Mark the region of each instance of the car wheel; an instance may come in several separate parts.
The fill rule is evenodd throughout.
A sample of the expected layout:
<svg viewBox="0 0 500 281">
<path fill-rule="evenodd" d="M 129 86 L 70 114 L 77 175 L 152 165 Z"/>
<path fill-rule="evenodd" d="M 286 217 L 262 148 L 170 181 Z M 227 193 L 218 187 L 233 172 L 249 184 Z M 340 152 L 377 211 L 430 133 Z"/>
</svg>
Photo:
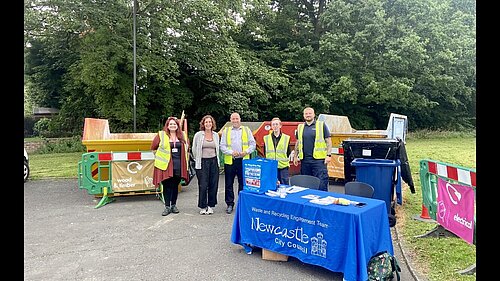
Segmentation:
<svg viewBox="0 0 500 281">
<path fill-rule="evenodd" d="M 30 171 L 28 161 L 26 160 L 24 160 L 24 181 L 25 183 L 28 179 Z"/>
</svg>

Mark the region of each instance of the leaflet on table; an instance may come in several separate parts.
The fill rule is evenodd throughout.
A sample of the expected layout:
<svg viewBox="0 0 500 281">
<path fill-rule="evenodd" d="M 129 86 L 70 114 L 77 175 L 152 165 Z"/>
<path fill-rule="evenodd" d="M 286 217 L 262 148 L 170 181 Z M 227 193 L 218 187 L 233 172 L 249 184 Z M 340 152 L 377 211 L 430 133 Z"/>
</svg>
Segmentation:
<svg viewBox="0 0 500 281">
<path fill-rule="evenodd" d="M 302 198 L 309 199 L 318 199 L 322 196 L 312 194 L 308 194 L 308 195 L 301 196 Z"/>
<path fill-rule="evenodd" d="M 329 196 L 323 198 L 319 195 L 311 194 L 301 196 L 301 198 L 309 199 L 311 203 L 322 205 L 330 205 L 332 204 L 348 206 L 349 205 L 363 206 L 367 203 L 361 203 L 356 201 L 350 200 L 344 198 L 340 198 Z M 308 188 L 296 186 L 293 186 L 285 188 L 280 186 L 277 191 L 269 190 L 264 193 L 271 197 L 278 197 L 285 198 L 286 194 L 299 192 L 308 189 Z M 282 192 L 285 191 L 285 193 Z"/>
<path fill-rule="evenodd" d="M 357 202 L 353 201 L 343 198 L 339 198 L 331 196 L 326 196 L 328 197 L 320 198 L 314 198 L 309 201 L 312 203 L 322 205 L 328 205 L 332 204 L 348 206 L 349 205 L 355 205 L 359 203 Z"/>
<path fill-rule="evenodd" d="M 266 191 L 265 194 L 272 197 L 278 197 L 278 196 L 283 198 L 286 197 L 286 194 L 296 193 L 308 189 L 308 188 L 296 186 L 285 187 L 280 185 L 280 186 L 276 191 L 270 190 Z M 285 194 L 282 193 L 284 192 Z"/>
<path fill-rule="evenodd" d="M 269 190 L 265 192 L 265 195 L 267 195 L 271 197 L 279 197 L 280 195 L 280 193 L 276 191 Z"/>
<path fill-rule="evenodd" d="M 310 200 L 309 202 L 316 204 L 323 205 L 327 205 L 334 204 L 334 199 L 336 198 L 329 196 L 322 198 L 318 198 Z"/>
<path fill-rule="evenodd" d="M 295 186 L 291 186 L 287 188 L 286 187 L 286 192 L 289 193 L 296 193 L 307 189 L 309 188 L 297 186 L 293 185 Z"/>
</svg>

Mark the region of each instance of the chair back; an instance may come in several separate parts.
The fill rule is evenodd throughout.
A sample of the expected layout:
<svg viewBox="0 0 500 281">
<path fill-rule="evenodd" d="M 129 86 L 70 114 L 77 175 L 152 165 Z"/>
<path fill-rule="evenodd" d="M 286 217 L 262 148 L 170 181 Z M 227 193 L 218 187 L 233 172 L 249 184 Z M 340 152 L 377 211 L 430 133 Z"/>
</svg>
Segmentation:
<svg viewBox="0 0 500 281">
<path fill-rule="evenodd" d="M 294 175 L 289 178 L 289 185 L 294 186 L 292 185 L 298 186 L 305 187 L 313 189 L 319 189 L 320 184 L 321 180 L 318 178 L 313 176 L 307 175 Z"/>
<path fill-rule="evenodd" d="M 355 181 L 351 181 L 344 184 L 345 192 L 345 194 L 359 196 L 363 197 L 372 198 L 374 193 L 374 188 L 370 184 L 362 182 Z"/>
</svg>

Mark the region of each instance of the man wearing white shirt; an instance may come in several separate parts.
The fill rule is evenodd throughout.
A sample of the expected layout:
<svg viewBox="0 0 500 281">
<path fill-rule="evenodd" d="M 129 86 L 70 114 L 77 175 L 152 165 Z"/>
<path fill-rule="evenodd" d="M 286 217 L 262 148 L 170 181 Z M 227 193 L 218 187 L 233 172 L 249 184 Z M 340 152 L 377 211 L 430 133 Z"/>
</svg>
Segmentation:
<svg viewBox="0 0 500 281">
<path fill-rule="evenodd" d="M 238 192 L 243 189 L 243 182 L 242 159 L 250 159 L 250 154 L 256 149 L 256 143 L 251 130 L 247 127 L 241 125 L 241 119 L 239 113 L 235 112 L 231 114 L 230 120 L 233 125 L 224 129 L 221 136 L 220 149 L 224 155 L 225 187 L 225 201 L 227 205 L 226 213 L 231 214 L 234 208 L 234 190 L 233 186 L 235 175 L 238 179 Z"/>
</svg>

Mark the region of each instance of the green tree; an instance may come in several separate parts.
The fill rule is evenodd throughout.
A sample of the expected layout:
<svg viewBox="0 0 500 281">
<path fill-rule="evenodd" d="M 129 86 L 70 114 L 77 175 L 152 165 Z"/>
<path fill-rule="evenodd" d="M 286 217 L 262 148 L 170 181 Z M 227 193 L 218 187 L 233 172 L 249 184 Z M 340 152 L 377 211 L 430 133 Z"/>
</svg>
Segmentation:
<svg viewBox="0 0 500 281">
<path fill-rule="evenodd" d="M 470 0 L 361 1 L 353 0 L 276 0 L 225 1 L 191 0 L 179 1 L 146 0 L 138 1 L 137 20 L 137 128 L 143 132 L 157 131 L 169 115 L 179 116 L 184 109 L 192 130 L 196 130 L 198 121 L 204 114 L 212 114 L 220 124 L 225 124 L 231 111 L 239 111 L 245 121 L 269 120 L 276 115 L 287 120 L 301 120 L 304 106 L 313 106 L 316 112 L 349 116 L 353 127 L 367 129 L 384 128 L 391 112 L 408 115 L 411 128 L 458 128 L 475 127 L 475 2 Z M 25 2 L 25 66 L 27 98 L 36 105 L 60 108 L 60 115 L 54 120 L 52 128 L 65 131 L 80 130 L 85 117 L 109 119 L 112 131 L 131 131 L 133 122 L 133 1 L 30 0 Z"/>
<path fill-rule="evenodd" d="M 471 1 L 462 1 L 469 8 L 460 10 L 456 2 L 450 1 L 420 0 L 416 1 L 373 1 L 336 1 L 331 3 L 322 19 L 327 31 L 321 44 L 326 70 L 330 70 L 334 75 L 331 83 L 331 97 L 350 117 L 360 113 L 365 115 L 378 116 L 378 127 L 390 111 L 408 115 L 411 126 L 422 128 L 456 128 L 473 126 L 475 112 L 475 11 Z"/>
</svg>

